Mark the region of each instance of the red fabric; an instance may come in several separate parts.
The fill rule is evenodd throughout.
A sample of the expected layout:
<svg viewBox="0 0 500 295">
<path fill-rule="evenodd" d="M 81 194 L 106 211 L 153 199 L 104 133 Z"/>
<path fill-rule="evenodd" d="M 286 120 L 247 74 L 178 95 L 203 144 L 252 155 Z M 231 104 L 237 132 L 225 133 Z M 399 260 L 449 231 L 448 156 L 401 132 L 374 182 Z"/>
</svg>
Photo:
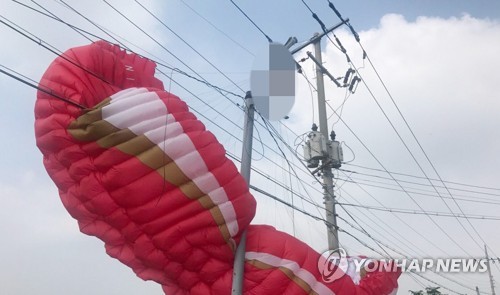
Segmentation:
<svg viewBox="0 0 500 295">
<path fill-rule="evenodd" d="M 234 252 L 222 236 L 220 226 L 214 219 L 210 208 L 205 208 L 199 201 L 188 198 L 180 187 L 168 182 L 154 169 L 146 165 L 136 156 L 127 154 L 117 147 L 102 148 L 96 141 L 86 142 L 74 138 L 68 131 L 69 125 L 87 112 L 39 91 L 35 107 L 35 129 L 37 144 L 44 157 L 44 165 L 58 188 L 62 202 L 72 217 L 76 219 L 82 232 L 99 238 L 104 242 L 107 253 L 133 269 L 140 278 L 162 284 L 166 294 L 230 294 Z M 321 277 L 317 268 L 318 253 L 293 237 L 267 226 L 248 226 L 255 213 L 255 201 L 248 191 L 248 187 L 232 162 L 225 157 L 225 150 L 188 109 L 185 103 L 175 96 L 164 91 L 162 83 L 154 77 L 155 63 L 133 54 L 128 54 L 116 46 L 100 41 L 87 46 L 71 49 L 52 63 L 42 78 L 40 86 L 51 90 L 55 93 L 91 109 L 111 95 L 132 87 L 145 87 L 158 95 L 194 145 L 208 169 L 226 193 L 234 209 L 239 229 L 234 239 L 237 243 L 243 230 L 248 229 L 247 251 L 264 252 L 296 262 L 321 282 Z M 244 294 L 306 294 L 305 290 L 278 268 L 263 269 L 247 263 L 245 267 Z M 395 288 L 398 274 L 375 273 L 368 276 L 356 287 L 347 276 L 327 286 L 338 294 L 387 294 Z"/>
</svg>

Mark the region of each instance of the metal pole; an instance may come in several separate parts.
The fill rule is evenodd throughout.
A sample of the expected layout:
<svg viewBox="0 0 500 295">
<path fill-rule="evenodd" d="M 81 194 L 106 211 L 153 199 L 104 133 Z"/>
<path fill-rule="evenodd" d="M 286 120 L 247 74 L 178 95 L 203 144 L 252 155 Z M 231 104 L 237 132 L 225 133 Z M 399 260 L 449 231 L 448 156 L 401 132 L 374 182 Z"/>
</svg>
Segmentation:
<svg viewBox="0 0 500 295">
<path fill-rule="evenodd" d="M 339 248 L 338 233 L 337 227 L 334 190 L 332 169 L 327 165 L 325 160 L 322 161 L 322 173 L 324 189 L 324 199 L 326 211 L 328 242 L 329 250 L 335 250 Z M 326 105 L 323 72 L 320 66 L 316 66 L 316 76 L 318 99 L 319 129 L 325 139 L 329 138 L 327 117 L 326 110 Z M 313 39 L 316 38 L 314 43 L 315 53 L 315 58 L 321 65 L 322 61 L 321 46 L 320 39 L 316 37 L 320 35 L 317 33 Z"/>
<path fill-rule="evenodd" d="M 491 288 L 491 294 L 494 295 L 495 295 L 495 291 L 493 277 L 491 271 L 491 266 L 487 250 L 486 243 L 484 246 L 486 259 L 487 259 L 488 266 L 488 270 L 490 282 Z"/>
<path fill-rule="evenodd" d="M 240 173 L 246 181 L 248 185 L 250 184 L 251 164 L 254 122 L 254 105 L 250 90 L 247 91 L 245 98 L 246 107 L 245 108 L 244 133 L 242 153 Z M 246 236 L 246 229 L 242 234 L 239 244 L 236 251 L 235 256 L 233 271 L 232 291 L 232 295 L 242 295 L 243 291 L 244 266 L 245 260 Z"/>
<path fill-rule="evenodd" d="M 480 292 L 478 286 L 476 286 L 476 291 L 477 295 L 480 295 Z"/>
</svg>

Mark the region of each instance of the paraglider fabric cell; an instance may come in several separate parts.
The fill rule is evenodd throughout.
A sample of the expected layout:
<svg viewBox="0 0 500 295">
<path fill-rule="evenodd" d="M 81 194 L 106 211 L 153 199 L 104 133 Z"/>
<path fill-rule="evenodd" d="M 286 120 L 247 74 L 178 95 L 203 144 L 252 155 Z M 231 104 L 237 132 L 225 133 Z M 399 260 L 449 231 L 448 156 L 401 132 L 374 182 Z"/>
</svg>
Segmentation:
<svg viewBox="0 0 500 295">
<path fill-rule="evenodd" d="M 161 284 L 166 294 L 230 294 L 231 288 L 234 253 L 243 231 L 248 230 L 244 285 L 244 294 L 388 294 L 396 288 L 398 273 L 375 273 L 365 277 L 357 286 L 348 275 L 330 284 L 323 282 L 317 266 L 320 255 L 304 243 L 269 226 L 261 225 L 249 225 L 255 213 L 256 203 L 249 191 L 246 183 L 233 163 L 226 158 L 224 148 L 217 140 L 189 110 L 185 102 L 164 90 L 162 82 L 154 77 L 156 64 L 135 54 L 129 54 L 115 45 L 100 41 L 89 45 L 70 49 L 50 65 L 40 81 L 40 86 L 48 91 L 39 91 L 35 107 L 35 129 L 37 144 L 42 153 L 45 167 L 58 188 L 62 203 L 78 224 L 83 233 L 97 237 L 103 241 L 108 254 L 130 267 L 140 278 Z M 83 106 L 84 110 L 55 97 L 65 98 Z"/>
</svg>

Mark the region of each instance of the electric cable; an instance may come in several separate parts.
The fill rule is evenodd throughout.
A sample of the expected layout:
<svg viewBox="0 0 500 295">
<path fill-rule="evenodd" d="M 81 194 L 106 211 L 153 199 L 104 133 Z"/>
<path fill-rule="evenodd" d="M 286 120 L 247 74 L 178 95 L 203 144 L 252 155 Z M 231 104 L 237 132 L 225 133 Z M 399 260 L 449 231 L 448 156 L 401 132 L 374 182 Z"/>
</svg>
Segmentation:
<svg viewBox="0 0 500 295">
<path fill-rule="evenodd" d="M 348 25 L 363 51 L 364 57 L 366 56 L 375 73 L 389 97 L 418 146 L 435 173 L 445 188 L 455 204 L 463 215 L 465 214 L 462 208 L 455 199 L 453 195 L 447 187 L 436 168 L 413 131 L 394 99 L 383 80 L 376 69 L 367 53 L 360 41 L 359 36 L 355 31 L 352 26 Z M 441 196 L 439 192 L 427 175 L 425 171 L 413 154 L 385 112 L 376 98 L 359 72 L 356 72 L 379 108 L 382 112 L 401 141 L 421 171 L 435 189 L 436 193 Z M 483 248 L 475 239 L 458 218 L 456 219 L 464 230 L 479 248 Z M 485 240 L 484 240 L 470 220 L 466 218 L 467 222 L 484 244 L 486 244 Z M 342 21 L 343 19 L 339 12 L 329 0 L 329 6 L 337 15 Z M 443 197 L 442 200 L 443 202 L 452 214 L 454 214 L 452 209 L 451 209 Z M 344 49 L 343 52 L 347 55 Z M 350 61 L 351 65 L 352 61 Z M 354 69 L 355 67 L 353 63 Z"/>
<path fill-rule="evenodd" d="M 245 51 L 250 55 L 255 57 L 255 56 L 251 51 L 241 44 L 232 38 L 231 36 L 220 29 L 210 21 L 183 0 L 181 0 L 181 2 L 197 15 L 201 18 L 211 26 L 222 34 L 239 47 Z"/>
<path fill-rule="evenodd" d="M 7 76 L 16 80 L 24 84 L 56 98 L 67 103 L 80 109 L 84 109 L 88 108 L 84 106 L 67 98 L 61 96 L 55 93 L 50 89 L 46 87 L 41 87 L 34 84 L 24 79 L 6 71 L 2 69 L 0 69 L 0 73 L 7 75 Z M 25 77 L 27 77 L 3 65 L 0 65 L 0 67 L 4 68 L 20 76 Z"/>
<path fill-rule="evenodd" d="M 229 81 L 240 90 L 240 91 L 244 93 L 245 91 L 230 78 L 224 73 L 215 65 L 210 61 L 196 49 L 188 42 L 171 28 L 163 21 L 157 16 L 149 9 L 145 7 L 142 3 L 137 0 L 134 0 L 138 5 L 142 7 L 145 11 L 160 23 L 185 44 L 191 49 L 199 56 L 210 65 L 219 73 Z"/>
<path fill-rule="evenodd" d="M 262 33 L 269 43 L 272 43 L 273 41 L 256 23 L 232 0 L 230 0 L 231 3 L 248 19 L 254 26 L 255 27 Z"/>
</svg>

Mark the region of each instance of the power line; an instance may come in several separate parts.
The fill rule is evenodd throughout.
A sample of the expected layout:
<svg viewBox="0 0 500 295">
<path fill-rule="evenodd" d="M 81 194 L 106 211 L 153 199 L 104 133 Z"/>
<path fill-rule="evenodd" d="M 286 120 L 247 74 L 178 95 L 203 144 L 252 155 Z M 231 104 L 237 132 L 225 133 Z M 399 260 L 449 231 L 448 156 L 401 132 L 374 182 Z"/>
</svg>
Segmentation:
<svg viewBox="0 0 500 295">
<path fill-rule="evenodd" d="M 403 219 L 398 215 L 394 213 L 392 213 L 392 215 L 416 234 L 435 248 L 439 250 L 444 254 L 447 255 L 448 251 L 443 250 L 443 249 L 430 240 L 429 239 L 426 235 L 424 235 L 418 231 L 412 226 L 410 225 Z M 374 200 L 380 205 L 385 208 L 388 208 L 382 203 L 370 193 L 358 184 L 357 184 L 361 190 Z M 345 190 L 341 190 L 346 194 L 349 195 L 351 198 L 356 199 L 350 194 Z"/>
<path fill-rule="evenodd" d="M 252 171 L 264 177 L 268 180 L 296 196 L 306 202 L 318 208 L 319 209 L 325 210 L 325 208 L 311 200 L 312 199 L 309 195 L 309 199 L 308 199 L 291 188 L 287 186 L 281 182 L 275 179 L 273 179 L 267 174 L 261 170 L 252 166 Z M 231 158 L 236 161 L 241 162 L 241 160 L 233 154 L 229 152 L 226 151 L 227 156 Z"/>
<path fill-rule="evenodd" d="M 394 252 L 403 257 L 410 258 L 408 255 L 402 252 L 375 238 L 366 232 L 363 228 L 359 228 L 349 222 L 344 218 L 343 218 L 339 216 L 337 217 L 346 223 L 352 228 L 357 230 L 366 235 L 371 239 L 377 242 L 378 245 L 382 245 L 387 248 Z M 470 290 L 474 291 L 476 290 L 467 286 L 466 286 L 459 282 L 446 277 L 436 272 L 433 272 L 436 274 L 461 286 Z M 395 259 L 392 257 L 386 252 L 388 256 L 388 258 L 393 259 Z M 451 289 L 446 288 L 450 291 Z M 447 287 L 442 286 L 445 288 Z M 451 290 L 454 292 L 456 291 Z"/>
<path fill-rule="evenodd" d="M 383 257 L 394 259 L 383 247 L 385 247 L 404 257 L 410 258 L 412 256 L 404 253 L 375 238 L 369 234 L 366 230 L 362 229 L 362 227 L 359 223 L 357 227 L 345 219 L 340 217 L 340 218 L 350 226 L 371 238 L 375 242 L 381 246 L 383 253 L 373 248 L 351 233 L 342 228 L 338 230 L 348 235 L 356 240 L 362 244 L 362 245 L 380 255 Z M 301 209 L 296 207 L 289 203 L 257 187 L 250 185 L 250 188 L 287 206 L 308 216 L 316 220 L 321 221 L 328 223 L 325 219 L 311 214 Z M 474 290 L 469 287 L 464 285 L 457 281 L 453 280 L 438 273 L 436 274 L 467 289 Z M 451 290 L 454 292 L 459 294 L 461 293 Z M 435 284 L 440 285 L 436 281 Z"/>
<path fill-rule="evenodd" d="M 243 96 L 218 86 L 212 84 L 202 77 L 197 72 L 192 69 L 188 67 L 191 70 L 201 78 L 195 77 L 177 68 L 173 68 L 173 67 L 169 65 L 165 65 L 165 62 L 162 63 L 153 59 L 152 61 L 159 65 L 167 68 L 183 75 L 198 82 L 202 83 L 214 89 L 219 92 L 224 92 L 243 99 Z M 124 48 L 131 52 L 134 52 L 129 48 L 122 42 L 118 40 L 105 30 L 99 25 L 88 18 L 73 7 L 68 4 L 62 0 L 60 0 L 65 6 L 73 11 L 93 25 L 100 30 L 109 36 Z M 143 5 L 136 1 L 140 5 L 151 14 L 166 27 L 170 30 L 180 39 L 188 45 L 194 51 L 208 62 L 230 81 L 234 85 L 242 91 L 244 91 L 237 84 L 223 73 L 217 67 L 211 63 L 202 55 L 181 37 L 168 27 L 165 23 L 160 20 L 146 8 Z M 153 56 L 152 54 L 140 47 L 127 40 L 125 40 L 129 43 L 139 48 L 144 51 Z M 141 55 L 140 56 L 145 58 L 150 59 Z M 227 97 L 222 95 L 228 99 Z"/>
<path fill-rule="evenodd" d="M 0 20 L 0 24 L 1 23 L 13 30 L 19 34 L 42 47 L 73 65 L 83 70 L 89 74 L 102 81 L 110 85 L 110 82 L 105 79 L 101 76 L 100 76 L 79 64 L 78 62 L 73 60 L 65 55 L 65 54 L 58 50 L 53 46 L 41 39 L 37 37 L 8 19 L 1 15 L 0 16 L 4 20 Z"/>
<path fill-rule="evenodd" d="M 406 189 L 404 190 L 399 188 L 389 187 L 380 185 L 372 184 L 370 183 L 378 183 L 373 181 L 361 179 L 355 179 L 349 176 L 349 179 L 345 179 L 339 178 L 340 180 L 351 183 L 357 183 L 366 186 L 394 191 L 402 192 L 407 191 L 412 194 L 437 198 L 452 199 L 448 196 L 444 196 L 440 197 L 436 194 L 424 193 L 427 192 L 433 192 L 414 188 L 403 187 Z M 455 197 L 456 200 L 475 203 L 500 205 L 500 200 L 491 199 L 487 198 L 479 197 L 472 197 L 460 195 L 455 195 L 460 197 Z M 462 197 L 469 197 L 467 198 L 460 198 Z M 385 184 L 388 185 L 393 185 L 391 184 Z M 396 184 L 392 186 L 397 186 Z"/>
<path fill-rule="evenodd" d="M 363 205 L 359 205 L 347 203 L 342 203 L 338 202 L 339 205 L 356 207 L 370 210 L 374 210 L 381 211 L 398 213 L 407 214 L 420 215 L 424 215 L 428 214 L 430 215 L 444 217 L 449 217 L 468 218 L 472 219 L 493 220 L 500 220 L 500 216 L 492 216 L 480 215 L 470 214 L 466 215 L 456 214 L 451 214 L 447 212 L 427 211 L 425 212 L 416 210 L 400 208 L 388 208 L 371 206 Z"/>
<path fill-rule="evenodd" d="M 354 221 L 357 222 L 352 216 L 352 215 L 349 214 Z M 344 207 L 343 209 L 347 212 L 348 212 Z M 283 139 L 279 137 L 282 141 Z M 445 251 L 442 252 L 447 253 Z M 367 234 L 369 235 L 368 232 Z M 371 249 L 373 250 L 372 247 Z M 385 251 L 383 248 L 382 249 Z M 344 230 L 343 232 L 345 232 Z"/>
<path fill-rule="evenodd" d="M 415 249 L 419 250 L 420 252 L 419 256 L 422 257 L 427 256 L 423 250 L 419 248 L 415 245 L 403 235 L 399 233 L 396 229 L 386 222 L 372 211 L 368 209 L 367 213 L 369 213 L 379 221 L 375 221 L 371 218 L 364 212 L 360 208 L 354 207 L 354 209 L 367 218 L 372 224 L 377 226 L 403 245 L 411 250 L 409 251 L 415 251 Z M 359 201 L 350 195 L 352 199 L 358 205 L 363 205 Z M 365 220 L 362 217 L 361 220 Z M 411 245 L 411 249 L 410 246 L 408 246 Z"/>
<path fill-rule="evenodd" d="M 103 0 L 101 0 L 105 3 L 121 16 L 125 19 L 137 29 L 147 36 L 149 38 L 164 50 L 167 52 L 182 64 L 194 73 L 201 79 L 207 83 L 210 84 L 207 80 L 191 67 L 188 65 L 181 59 L 152 36 L 134 22 L 119 10 L 108 2 L 109 1 Z M 230 99 L 228 97 L 221 92 L 219 93 L 224 96 L 228 99 Z"/>
<path fill-rule="evenodd" d="M 416 195 L 433 197 L 434 198 L 441 198 L 435 194 L 431 194 L 414 191 L 408 190 L 406 188 L 404 189 L 393 188 L 384 186 L 377 185 L 356 181 L 351 178 L 349 179 L 340 179 L 347 182 L 361 184 L 359 185 L 366 186 L 394 191 L 401 192 L 407 192 Z M 460 201 L 481 204 L 483 204 L 500 205 L 500 201 L 492 200 L 484 198 L 477 198 L 477 197 L 472 199 L 462 198 L 456 197 L 455 199 Z M 447 199 L 452 197 L 441 197 Z"/>
<path fill-rule="evenodd" d="M 64 21 L 51 12 L 49 11 L 44 7 L 35 1 L 33 0 L 31 0 L 32 2 L 45 11 L 49 14 L 56 18 L 58 20 L 62 22 L 64 22 Z M 88 41 L 92 42 L 92 39 L 91 39 L 87 36 L 81 32 L 73 28 L 72 29 L 74 30 L 83 37 L 87 39 Z M 12 0 L 15 2 L 26 7 L 32 8 L 28 6 L 15 0 Z"/>
<path fill-rule="evenodd" d="M 56 98 L 69 104 L 79 108 L 82 109 L 86 109 L 86 107 L 82 105 L 67 98 L 61 96 L 55 93 L 50 89 L 46 87 L 41 87 L 34 84 L 30 82 L 26 79 L 24 79 L 6 71 L 2 69 L 0 69 L 0 73 L 2 73 L 24 84 Z M 25 77 L 27 77 L 5 66 L 1 65 L 0 66 L 20 76 Z"/>
<path fill-rule="evenodd" d="M 216 66 L 197 50 L 188 42 L 178 34 L 172 29 L 163 21 L 159 18 L 152 12 L 137 0 L 133 0 L 140 6 L 149 14 L 166 28 L 178 38 L 191 49 L 199 56 L 205 61 L 209 64 L 218 72 L 235 86 L 243 92 L 245 91 L 225 74 Z"/>
<path fill-rule="evenodd" d="M 183 0 L 181 0 L 181 4 L 182 3 L 195 13 L 197 15 L 210 25 L 215 29 L 221 33 L 239 47 L 245 51 L 249 54 L 253 56 L 255 56 L 253 53 L 241 44 L 232 38 L 231 36 L 220 29 L 210 21 Z"/>
<path fill-rule="evenodd" d="M 327 224 L 329 224 L 327 220 L 321 217 L 316 216 L 291 204 L 267 192 L 257 187 L 250 184 L 249 187 L 253 190 L 262 194 L 289 207 L 310 217 L 318 221 L 321 221 Z M 334 225 L 329 225 L 332 226 Z"/>
<path fill-rule="evenodd" d="M 235 124 L 233 120 L 231 120 L 221 113 L 216 110 L 209 104 L 207 102 L 203 100 L 173 79 L 161 71 L 158 71 L 162 74 L 170 78 L 175 83 L 189 93 L 213 110 L 236 126 L 241 129 L 241 127 Z M 39 38 L 35 36 L 36 37 L 31 38 L 25 34 L 22 34 L 27 37 L 31 40 L 36 40 L 33 38 L 37 38 L 41 41 L 36 43 L 40 43 L 43 42 Z M 85 70 L 82 66 L 73 62 L 74 65 Z M 56 52 L 56 50 L 50 50 L 59 56 L 63 55 Z M 172 70 L 179 70 L 177 69 L 166 66 L 168 68 Z M 52 16 L 51 18 L 55 19 L 59 21 L 63 21 L 60 19 L 58 19 Z M 223 131 L 227 132 L 225 129 L 219 126 Z M 237 139 L 234 135 L 229 133 L 229 134 Z M 270 161 L 274 163 L 275 162 L 268 158 Z M 68 58 L 64 58 L 67 60 L 71 62 Z M 274 151 L 275 150 L 270 148 L 270 147 L 266 145 L 269 148 Z M 280 166 L 275 163 L 279 168 Z M 22 33 L 20 31 L 16 30 L 20 33 Z M 213 123 L 215 123 L 213 121 L 209 120 Z M 30 34 L 34 36 L 34 35 L 28 32 Z M 204 117 L 208 119 L 205 115 Z M 67 25 L 72 26 L 70 25 L 66 23 Z M 188 74 L 184 73 L 185 74 L 189 76 Z M 47 16 L 49 15 L 43 14 Z M 233 104 L 235 103 L 231 101 Z M 262 141 L 261 139 L 261 143 L 263 143 Z M 96 25 L 95 23 L 92 24 Z"/>
<path fill-rule="evenodd" d="M 233 0 L 230 0 L 231 3 L 247 18 L 254 26 L 255 27 L 263 34 L 270 44 L 271 43 L 274 41 L 255 23 Z"/>
<path fill-rule="evenodd" d="M 368 60 L 375 73 L 389 97 L 418 146 L 440 181 L 443 185 L 455 204 L 465 217 L 465 213 L 444 182 L 438 171 L 426 152 L 403 114 L 394 99 L 391 93 L 375 67 L 366 51 L 360 42 L 358 34 L 356 34 L 352 26 L 349 27 L 355 36 L 357 42 L 363 51 L 364 55 Z M 362 80 L 363 83 L 381 111 L 390 124 L 409 153 L 421 171 L 428 180 L 440 197 L 442 196 L 427 175 L 425 171 L 413 154 L 385 112 L 368 86 L 366 82 L 358 71 L 356 71 L 358 75 Z M 457 220 L 461 226 L 478 247 L 482 249 L 481 245 L 478 243 L 458 218 Z M 487 244 L 475 227 L 467 217 L 466 219 L 469 225 L 484 244 Z M 341 20 L 343 19 L 338 11 L 334 7 L 333 3 L 329 2 L 329 5 Z M 442 200 L 451 213 L 454 214 L 453 210 L 452 210 L 443 197 Z M 351 63 L 356 68 L 351 60 Z M 346 55 L 348 54 L 344 51 Z"/>
<path fill-rule="evenodd" d="M 252 189 L 256 191 L 274 199 L 279 202 L 288 206 L 295 210 L 300 212 L 313 218 L 317 220 L 320 220 L 324 222 L 328 222 L 325 219 L 315 216 L 307 212 L 306 211 L 296 207 L 284 201 L 269 194 L 264 191 L 257 188 L 253 186 L 251 186 Z M 348 233 L 344 230 L 342 232 Z"/>
<path fill-rule="evenodd" d="M 68 8 L 93 25 L 98 29 L 109 37 L 111 38 L 119 44 L 120 44 L 125 48 L 130 51 L 132 51 L 131 49 L 126 46 L 105 30 L 100 26 L 75 9 L 63 0 L 58 0 L 62 3 Z M 75 28 L 72 29 L 76 30 Z"/>
<path fill-rule="evenodd" d="M 488 190 L 493 190 L 500 191 L 500 188 L 488 187 L 475 185 L 456 182 L 449 181 L 445 181 L 443 182 L 447 183 L 464 186 L 471 187 Z M 348 163 L 342 163 L 351 166 L 357 167 L 369 170 L 382 172 L 386 172 L 385 170 L 369 167 L 356 164 Z M 390 171 L 391 174 L 398 175 L 415 178 L 422 179 L 427 179 L 424 177 L 398 172 Z M 439 181 L 438 179 L 429 178 L 432 180 Z M 354 173 L 358 173 L 360 172 L 356 172 Z"/>
<path fill-rule="evenodd" d="M 350 170 L 342 169 L 338 169 L 345 172 L 367 176 L 375 178 L 390 180 L 392 181 L 392 179 L 387 177 L 366 173 Z M 450 190 L 465 192 L 493 196 L 500 196 L 500 194 L 496 193 L 491 193 L 483 192 L 475 190 L 469 190 L 449 187 Z M 401 182 L 401 183 L 405 183 L 412 184 L 420 186 L 430 187 L 430 185 L 425 183 L 421 183 L 413 181 L 408 181 L 400 179 L 397 180 Z M 445 187 L 441 186 L 436 185 L 437 188 L 443 188 Z M 396 173 L 392 172 L 390 172 L 394 174 Z M 382 183 L 384 182 L 379 182 Z"/>
<path fill-rule="evenodd" d="M 436 245 L 425 236 L 416 231 L 415 228 L 407 224 L 406 222 L 393 212 L 390 213 L 394 216 L 404 224 L 411 230 L 417 234 L 422 238 L 432 245 L 436 248 L 440 250 L 444 255 L 448 255 L 448 251 L 445 251 Z M 383 205 L 380 201 L 367 191 L 360 186 L 360 185 L 356 183 L 359 187 L 362 190 L 378 203 L 385 209 L 390 209 Z M 441 276 L 458 284 L 461 284 L 444 276 L 438 273 L 436 273 L 436 274 Z M 352 196 L 346 191 L 343 192 L 355 200 L 356 199 Z"/>
<path fill-rule="evenodd" d="M 387 257 L 391 259 L 395 259 L 383 248 L 385 247 L 404 257 L 408 257 L 409 256 L 384 243 L 370 235 L 366 230 L 362 229 L 362 226 L 358 224 L 361 227 L 357 227 L 343 218 L 339 217 L 342 220 L 348 224 L 348 225 L 366 235 L 379 245 L 384 253 L 381 252 L 372 247 L 351 233 L 342 228 L 337 227 L 339 231 L 344 233 L 351 237 L 367 248 L 380 255 L 383 257 Z M 296 207 L 289 203 L 259 188 L 252 185 L 249 185 L 251 189 L 279 202 L 316 220 L 325 222 L 328 225 L 328 221 L 326 219 L 313 215 L 301 209 Z M 417 274 L 426 280 L 453 292 L 458 294 L 462 294 L 455 291 L 427 278 L 422 276 L 423 275 Z M 441 275 L 442 277 L 458 284 L 465 288 L 472 290 L 475 290 L 473 289 Z M 333 225 L 330 224 L 330 226 L 335 226 Z"/>
<path fill-rule="evenodd" d="M 353 135 L 362 145 L 370 154 L 377 162 L 393 179 L 400 187 L 407 196 L 423 211 L 426 211 L 422 207 L 410 194 L 397 180 L 387 169 L 381 162 L 366 145 L 357 135 L 345 122 L 342 118 L 339 117 L 340 120 Z M 431 216 L 426 216 L 431 220 L 434 225 L 440 229 L 440 231 L 444 233 L 448 238 L 451 241 L 459 248 L 467 254 L 467 255 L 471 256 L 473 255 L 468 254 L 466 250 L 446 232 Z M 327 103 L 328 106 L 332 111 L 336 113 L 329 103 Z"/>
<path fill-rule="evenodd" d="M 425 171 L 418 161 L 415 156 L 401 136 L 400 134 L 381 106 L 379 102 L 357 69 L 356 72 L 363 83 L 381 111 L 410 155 L 414 161 L 426 178 L 428 177 Z M 467 253 L 467 251 L 458 243 L 437 223 L 433 219 L 429 214 L 428 217 L 455 245 Z M 331 42 L 333 44 L 346 55 L 348 63 L 352 64 L 352 65 L 356 70 L 356 67 L 351 60 L 345 49 L 342 45 L 339 39 L 334 35 L 335 38 L 338 44 L 338 47 L 331 38 L 328 38 Z M 322 21 L 319 18 L 310 8 L 305 2 L 304 0 L 301 0 L 308 9 L 312 14 L 313 18 L 319 23 L 324 32 L 326 32 L 326 27 Z M 398 184 L 405 192 L 408 196 L 421 210 L 425 211 L 421 206 L 404 188 L 395 178 L 391 175 Z M 454 214 L 452 209 L 441 195 L 439 191 L 435 188 L 433 183 L 429 179 L 429 182 L 434 188 L 436 192 L 451 213 Z M 456 219 L 472 240 L 478 245 L 479 245 L 475 239 L 465 227 L 460 220 L 461 219 L 456 218 Z M 450 193 L 450 195 L 454 201 L 457 206 L 459 206 L 456 201 Z M 463 214 L 463 210 L 459 207 L 460 210 Z M 329 105 L 332 110 L 336 113 L 330 105 Z M 337 114 L 340 120 L 342 118 Z M 338 84 L 334 79 L 334 83 L 335 81 L 338 86 Z M 476 232 L 478 234 L 477 230 L 474 229 Z M 469 224 L 473 225 L 469 221 Z"/>
<path fill-rule="evenodd" d="M 381 166 L 385 168 L 375 156 L 368 148 L 350 128 L 343 120 L 342 121 L 353 134 L 362 144 L 369 152 L 379 163 Z M 448 237 L 456 243 L 456 241 L 452 239 L 451 239 L 448 234 Z M 427 239 L 419 233 L 417 232 L 420 235 L 425 239 Z M 402 220 L 398 217 L 403 223 L 404 221 Z M 437 226 L 440 228 L 441 228 L 438 224 Z M 444 254 L 446 252 L 442 250 Z M 436 248 L 437 246 L 433 244 Z M 330 104 L 329 107 L 331 108 Z M 432 222 L 433 220 L 435 224 L 435 222 L 433 219 Z M 431 217 L 429 216 L 428 216 L 429 218 Z M 404 187 L 403 190 L 404 192 Z M 408 226 L 411 228 L 409 225 Z"/>
</svg>

